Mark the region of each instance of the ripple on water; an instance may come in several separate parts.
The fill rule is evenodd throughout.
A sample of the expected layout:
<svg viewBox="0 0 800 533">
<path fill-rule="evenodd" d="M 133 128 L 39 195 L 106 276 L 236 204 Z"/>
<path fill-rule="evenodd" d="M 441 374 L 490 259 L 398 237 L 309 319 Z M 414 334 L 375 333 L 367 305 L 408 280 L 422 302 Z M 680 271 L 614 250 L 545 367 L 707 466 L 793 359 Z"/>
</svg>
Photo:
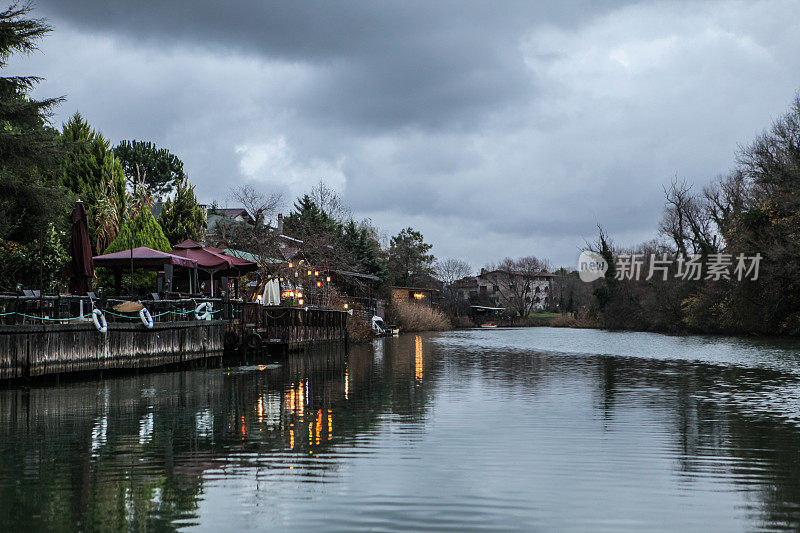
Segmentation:
<svg viewBox="0 0 800 533">
<path fill-rule="evenodd" d="M 435 531 L 626 530 L 795 530 L 800 528 L 800 377 L 794 344 L 711 337 L 682 337 L 537 328 L 532 330 L 469 331 L 386 339 L 369 346 L 353 346 L 348 355 L 335 350 L 296 355 L 282 362 L 154 374 L 0 391 L 0 520 L 9 530 L 180 528 L 222 529 Z"/>
</svg>

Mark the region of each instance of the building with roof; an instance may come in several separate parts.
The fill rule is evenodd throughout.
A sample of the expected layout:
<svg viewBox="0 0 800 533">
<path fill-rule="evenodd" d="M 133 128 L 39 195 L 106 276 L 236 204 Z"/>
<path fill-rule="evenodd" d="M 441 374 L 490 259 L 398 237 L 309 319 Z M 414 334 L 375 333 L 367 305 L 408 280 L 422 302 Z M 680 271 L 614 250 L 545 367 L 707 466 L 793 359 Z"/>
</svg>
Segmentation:
<svg viewBox="0 0 800 533">
<path fill-rule="evenodd" d="M 441 290 L 427 287 L 390 286 L 391 297 L 393 301 L 408 301 L 431 306 L 435 306 L 439 304 L 441 299 Z"/>
<path fill-rule="evenodd" d="M 480 275 L 476 276 L 466 277 L 456 281 L 455 285 L 459 300 L 476 304 L 516 309 L 522 313 L 538 310 L 544 310 L 551 305 L 552 282 L 556 275 L 545 272 L 530 272 L 481 269 Z"/>
</svg>

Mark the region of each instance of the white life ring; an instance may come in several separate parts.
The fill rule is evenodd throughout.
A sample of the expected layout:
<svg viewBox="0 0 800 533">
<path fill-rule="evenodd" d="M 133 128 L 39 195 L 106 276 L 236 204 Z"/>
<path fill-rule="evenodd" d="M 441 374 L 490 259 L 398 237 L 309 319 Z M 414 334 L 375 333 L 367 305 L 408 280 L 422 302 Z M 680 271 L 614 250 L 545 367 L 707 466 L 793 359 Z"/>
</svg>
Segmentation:
<svg viewBox="0 0 800 533">
<path fill-rule="evenodd" d="M 148 329 L 153 329 L 154 321 L 151 314 L 147 308 L 142 308 L 139 312 L 139 316 L 144 326 Z"/>
<path fill-rule="evenodd" d="M 100 309 L 95 309 L 92 313 L 92 320 L 96 328 L 99 332 L 103 333 L 107 332 L 108 328 L 107 321 L 103 313 Z"/>
<path fill-rule="evenodd" d="M 212 305 L 208 302 L 202 302 L 195 308 L 194 315 L 196 320 L 209 320 L 211 315 L 210 309 Z"/>
</svg>

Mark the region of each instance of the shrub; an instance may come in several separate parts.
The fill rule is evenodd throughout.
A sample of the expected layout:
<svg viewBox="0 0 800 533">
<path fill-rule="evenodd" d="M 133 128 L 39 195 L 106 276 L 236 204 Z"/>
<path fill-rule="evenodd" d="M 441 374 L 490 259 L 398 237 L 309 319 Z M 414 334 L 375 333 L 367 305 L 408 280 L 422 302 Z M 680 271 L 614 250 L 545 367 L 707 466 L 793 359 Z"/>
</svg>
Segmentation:
<svg viewBox="0 0 800 533">
<path fill-rule="evenodd" d="M 69 257 L 62 243 L 64 239 L 64 233 L 56 230 L 51 223 L 41 241 L 35 240 L 23 245 L 12 241 L 5 241 L 0 238 L 0 290 L 15 290 L 17 283 L 22 283 L 25 288 L 40 288 L 46 291 L 62 278 L 64 267 Z"/>
<path fill-rule="evenodd" d="M 463 315 L 457 315 L 459 316 L 450 317 L 450 321 L 453 327 L 458 329 L 462 329 L 471 328 L 475 327 L 475 323 L 467 316 Z"/>
<path fill-rule="evenodd" d="M 561 315 L 552 319 L 548 325 L 552 327 L 581 328 L 595 328 L 599 327 L 597 320 L 585 315 L 583 316 L 566 314 L 568 315 Z"/>
<path fill-rule="evenodd" d="M 441 331 L 451 329 L 451 325 L 448 319 L 444 313 L 436 309 L 427 306 L 405 301 L 393 301 L 391 307 L 391 314 L 393 322 L 400 326 L 401 330 L 407 332 L 434 331 Z"/>
<path fill-rule="evenodd" d="M 363 317 L 361 313 L 354 313 L 352 316 L 348 317 L 347 328 L 348 336 L 350 341 L 355 343 L 368 342 L 376 338 L 371 325 Z"/>
</svg>

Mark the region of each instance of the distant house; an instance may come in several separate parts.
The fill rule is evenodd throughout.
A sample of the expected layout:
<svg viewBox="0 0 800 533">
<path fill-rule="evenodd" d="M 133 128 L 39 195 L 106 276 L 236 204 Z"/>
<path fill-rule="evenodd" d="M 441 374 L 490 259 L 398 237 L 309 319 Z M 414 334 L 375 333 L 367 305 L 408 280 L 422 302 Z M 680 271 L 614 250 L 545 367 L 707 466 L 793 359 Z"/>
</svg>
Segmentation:
<svg viewBox="0 0 800 533">
<path fill-rule="evenodd" d="M 553 279 L 556 275 L 545 272 L 520 272 L 501 270 L 488 271 L 481 268 L 481 273 L 477 276 L 463 278 L 455 282 L 459 300 L 498 307 L 504 307 L 519 310 L 544 310 L 550 305 Z"/>
<path fill-rule="evenodd" d="M 213 235 L 217 233 L 219 224 L 223 222 L 233 222 L 253 224 L 256 223 L 244 208 L 218 208 L 208 211 L 204 209 L 206 213 L 206 234 Z M 207 206 L 200 206 L 204 208 Z"/>
<path fill-rule="evenodd" d="M 243 208 L 218 208 L 214 210 L 214 214 L 236 222 L 245 222 L 253 225 L 255 222 L 248 212 Z"/>
<path fill-rule="evenodd" d="M 441 298 L 441 291 L 437 289 L 421 287 L 400 287 L 394 286 L 390 288 L 391 292 L 391 297 L 393 301 L 408 301 L 431 306 L 438 305 Z"/>
<path fill-rule="evenodd" d="M 219 236 L 221 223 L 234 223 L 255 225 L 255 221 L 244 208 L 217 208 L 212 211 L 207 211 L 206 206 L 201 206 L 207 214 L 206 217 L 206 234 L 213 242 L 215 236 Z M 288 261 L 292 261 L 297 255 L 304 241 L 288 236 L 283 233 L 283 218 L 282 214 L 278 214 L 277 219 L 277 226 L 275 229 L 279 235 L 279 243 L 281 259 Z"/>
</svg>

